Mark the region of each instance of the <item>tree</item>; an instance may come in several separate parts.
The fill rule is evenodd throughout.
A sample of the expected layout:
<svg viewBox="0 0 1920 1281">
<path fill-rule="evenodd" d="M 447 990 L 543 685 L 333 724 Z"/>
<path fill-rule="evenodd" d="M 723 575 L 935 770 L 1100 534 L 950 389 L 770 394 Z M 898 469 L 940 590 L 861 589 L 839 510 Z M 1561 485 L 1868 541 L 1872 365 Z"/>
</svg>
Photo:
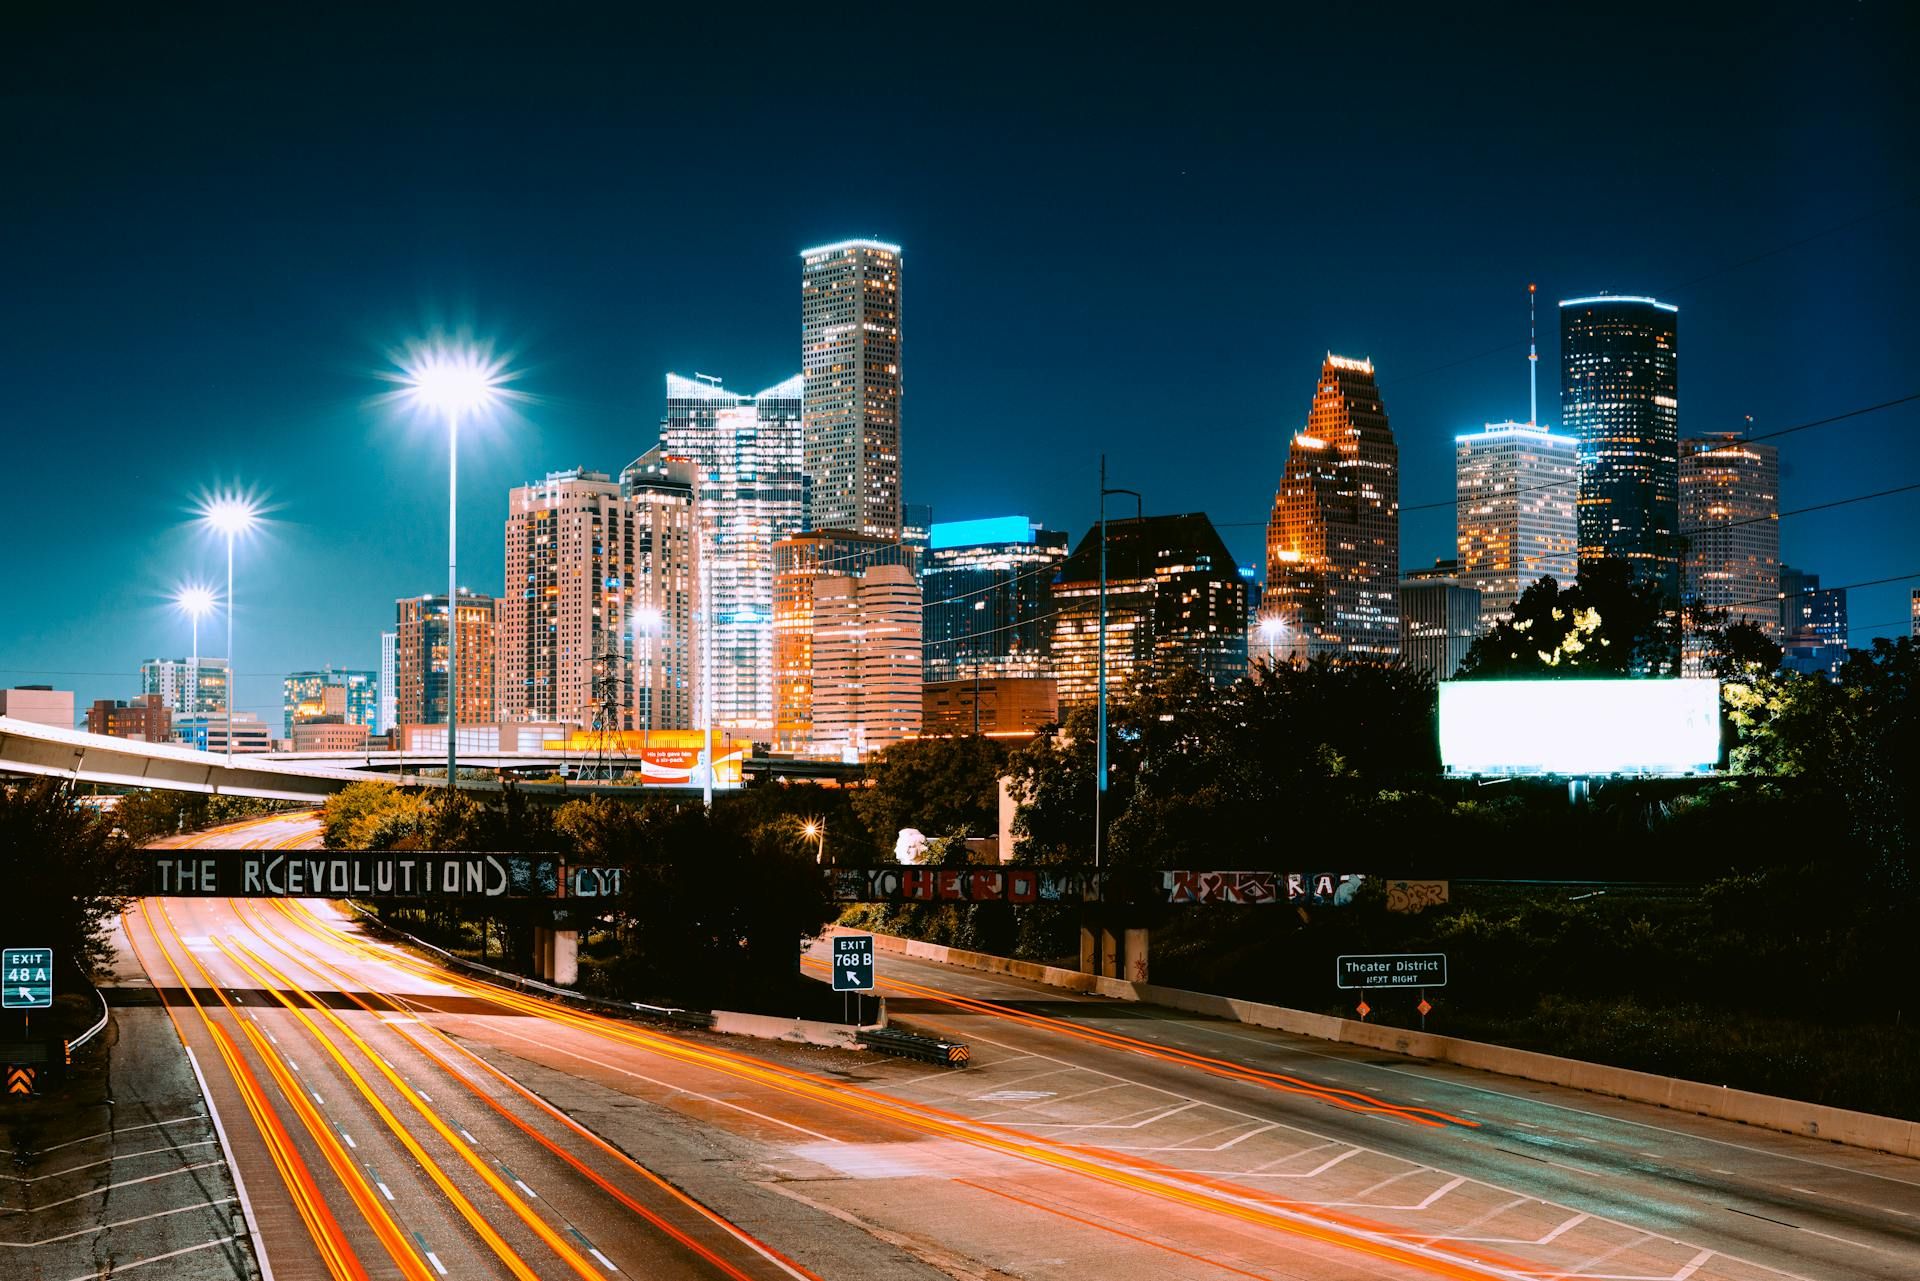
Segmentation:
<svg viewBox="0 0 1920 1281">
<path fill-rule="evenodd" d="M 853 805 L 866 827 L 879 841 L 891 841 L 903 827 L 944 834 L 960 828 L 977 837 L 994 831 L 998 821 L 998 780 L 1006 771 L 1009 752 L 1000 741 L 977 737 L 912 739 L 888 747 L 870 759 L 866 770 L 868 786 L 856 794 Z"/>
<path fill-rule="evenodd" d="M 1536 580 L 1521 596 L 1512 615 L 1473 642 L 1459 675 L 1464 679 L 1509 678 L 1578 678 L 1677 675 L 1679 668 L 1679 620 L 1657 584 L 1634 576 L 1628 562 L 1615 558 L 1584 564 L 1572 586 L 1564 588 L 1551 576 Z"/>
<path fill-rule="evenodd" d="M 113 821 L 80 804 L 72 786 L 55 779 L 0 785 L 0 876 L 8 890 L 0 899 L 0 939 L 52 948 L 59 967 L 89 978 L 110 956 L 107 927 L 138 889 L 145 859 L 130 842 L 113 831 Z"/>
</svg>

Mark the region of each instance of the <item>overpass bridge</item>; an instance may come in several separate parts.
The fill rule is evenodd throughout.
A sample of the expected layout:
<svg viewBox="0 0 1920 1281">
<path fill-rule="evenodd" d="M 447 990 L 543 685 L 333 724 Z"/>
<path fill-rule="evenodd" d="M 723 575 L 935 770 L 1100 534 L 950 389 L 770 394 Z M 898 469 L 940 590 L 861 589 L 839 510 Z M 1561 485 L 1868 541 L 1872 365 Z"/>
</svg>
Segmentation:
<svg viewBox="0 0 1920 1281">
<path fill-rule="evenodd" d="M 108 786 L 149 788 L 294 801 L 319 800 L 355 782 L 376 778 L 412 786 L 444 787 L 444 752 L 272 753 L 236 754 L 233 758 L 173 744 L 144 742 L 0 717 L 0 773 L 53 777 Z M 460 756 L 462 767 L 551 775 L 587 763 L 582 754 L 547 751 L 522 753 L 478 750 Z M 831 762 L 755 759 L 744 762 L 747 779 L 843 779 L 860 774 L 860 767 Z M 519 783 L 515 789 L 523 794 L 567 799 L 601 794 L 633 799 L 644 793 L 634 785 L 563 780 Z M 495 780 L 461 780 L 462 790 L 499 792 L 503 785 Z M 699 788 L 649 784 L 644 794 L 698 794 Z"/>
</svg>

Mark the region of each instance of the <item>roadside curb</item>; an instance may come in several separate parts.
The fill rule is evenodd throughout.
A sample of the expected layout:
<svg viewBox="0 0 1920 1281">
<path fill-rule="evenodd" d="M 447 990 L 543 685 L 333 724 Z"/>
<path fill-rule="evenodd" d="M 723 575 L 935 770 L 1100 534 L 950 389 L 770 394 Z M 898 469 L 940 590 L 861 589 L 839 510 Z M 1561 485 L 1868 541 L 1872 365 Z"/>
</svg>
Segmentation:
<svg viewBox="0 0 1920 1281">
<path fill-rule="evenodd" d="M 1356 1045 L 1629 1100 L 1850 1146 L 1920 1158 L 1920 1123 L 1463 1039 L 1396 1028 L 1188 990 L 1100 977 L 1073 970 L 960 949 L 874 932 L 875 946 L 883 951 L 1036 982 L 1073 991 L 1150 1004 L 1339 1043 Z"/>
</svg>

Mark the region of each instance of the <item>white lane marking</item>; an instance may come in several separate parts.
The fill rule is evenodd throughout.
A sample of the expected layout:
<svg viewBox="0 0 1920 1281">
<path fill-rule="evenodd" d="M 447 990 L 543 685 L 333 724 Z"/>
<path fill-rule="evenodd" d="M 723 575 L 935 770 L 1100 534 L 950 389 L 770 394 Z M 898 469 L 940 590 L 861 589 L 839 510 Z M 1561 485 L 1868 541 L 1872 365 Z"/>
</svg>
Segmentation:
<svg viewBox="0 0 1920 1281">
<path fill-rule="evenodd" d="M 1045 1091 L 1002 1089 L 971 1097 L 974 1102 L 1023 1102 L 1036 1101 L 1055 1097 L 1055 1091 Z"/>
<path fill-rule="evenodd" d="M 1269 1050 L 1324 1059 L 1344 1066 L 1412 1077 L 1428 1084 L 1439 1083 L 1516 1103 L 1531 1103 L 1599 1120 L 1616 1122 L 1676 1137 L 1732 1148 L 1760 1156 L 1805 1163 L 1854 1175 L 1919 1187 L 1920 1180 L 1907 1179 L 1797 1154 L 1756 1147 L 1706 1133 L 1676 1129 L 1628 1117 L 1592 1111 L 1549 1098 L 1508 1093 L 1450 1075 L 1439 1075 L 1365 1060 L 1349 1055 L 1316 1050 L 1292 1043 L 1298 1039 L 1290 1034 L 1262 1037 L 1238 1033 L 1209 1021 L 1172 1019 L 1151 1012 L 1146 1003 L 1125 1002 L 1130 1016 L 1264 1047 Z M 1114 1008 L 1120 1002 L 1087 1000 L 1082 995 L 1040 984 L 1023 985 L 936 962 L 894 955 L 891 963 L 950 979 L 963 976 L 993 987 L 1030 996 L 1038 994 L 1096 1010 Z M 1655 1105 L 1627 1104 L 1652 1109 Z M 1722 1256 L 1745 1263 L 1732 1255 Z M 1715 1173 L 1733 1174 L 1716 1168 Z"/>
<path fill-rule="evenodd" d="M 161 1128 L 193 1122 L 206 1122 L 209 1118 L 201 1113 L 168 1120 L 113 1129 L 55 1144 L 41 1150 L 43 1154 L 48 1153 L 96 1139 L 114 1137 L 123 1134 L 156 1128 Z"/>
<path fill-rule="evenodd" d="M 424 1091 L 416 1091 L 422 1100 L 429 1104 L 433 1103 L 432 1097 Z"/>
<path fill-rule="evenodd" d="M 603 1253 L 596 1248 L 590 1246 L 589 1251 L 598 1261 L 610 1271 L 615 1272 L 620 1270 Z"/>
<path fill-rule="evenodd" d="M 448 1275 L 448 1270 L 441 1262 L 435 1253 L 430 1250 L 426 1252 L 426 1257 L 435 1269 L 443 1276 Z"/>
<path fill-rule="evenodd" d="M 523 1181 L 516 1177 L 513 1182 L 525 1193 L 530 1197 L 535 1199 L 539 1199 L 537 1194 Z"/>
<path fill-rule="evenodd" d="M 271 1031 L 267 1031 L 266 1034 L 271 1044 L 278 1045 L 277 1039 Z"/>
<path fill-rule="evenodd" d="M 394 1197 L 387 1185 L 383 1182 L 376 1180 L 376 1186 L 386 1199 L 391 1202 L 394 1201 Z"/>
<path fill-rule="evenodd" d="M 243 1239 L 242 1234 L 231 1237 L 216 1239 L 127 1262 L 115 1262 L 112 1266 L 113 1275 L 117 1275 L 141 1267 L 205 1250 L 218 1248 Z M 100 1274 L 96 1271 L 74 1277 L 69 1281 L 98 1281 Z"/>
<path fill-rule="evenodd" d="M 299 1070 L 298 1066 L 290 1057 L 283 1054 L 283 1057 L 291 1069 L 295 1071 Z"/>
<path fill-rule="evenodd" d="M 1177 1114 L 1199 1107 L 1211 1107 L 1215 1106 L 1196 1099 L 1192 1099 L 1187 1102 L 1170 1107 L 1136 1121 L 1128 1123 L 1113 1122 L 1105 1123 L 1027 1122 L 1027 1129 L 1057 1128 L 1075 1131 L 1086 1130 L 1137 1130 Z"/>
<path fill-rule="evenodd" d="M 341 1129 L 340 1133 L 342 1138 L 350 1148 L 357 1148 L 357 1145 L 349 1133 Z"/>
<path fill-rule="evenodd" d="M 1586 1213 L 1577 1213 L 1543 1236 L 1535 1239 L 1488 1237 L 1475 1237 L 1460 1235 L 1439 1235 L 1425 1239 L 1433 1241 L 1461 1241 L 1473 1243 L 1513 1244 L 1526 1245 L 1549 1245 L 1565 1233 L 1593 1217 Z"/>
<path fill-rule="evenodd" d="M 1914 1217 L 1911 1212 L 1841 1196 L 1831 1193 L 1796 1186 L 1788 1189 L 1804 1195 L 1820 1197 L 1869 1209 L 1877 1213 L 1891 1214 L 1900 1217 Z"/>
<path fill-rule="evenodd" d="M 1671 1281 L 1687 1281 L 1707 1262 L 1713 1257 L 1714 1251 L 1707 1249 L 1702 1249 L 1698 1254 L 1678 1271 L 1674 1275 Z"/>
<path fill-rule="evenodd" d="M 522 1041 L 540 1048 L 581 1060 L 655 1086 L 666 1091 L 737 1111 L 778 1127 L 792 1130 L 826 1142 L 839 1143 L 843 1140 L 717 1097 L 668 1083 L 596 1058 L 500 1027 L 490 1029 L 491 1033 Z"/>
<path fill-rule="evenodd" d="M 207 1209 L 235 1204 L 236 1198 L 228 1197 L 152 1213 L 90 1227 L 34 1241 L 0 1241 L 0 1247 L 11 1248 L 32 1248 L 148 1221 L 155 1219 Z"/>
<path fill-rule="evenodd" d="M 19 1183 L 32 1183 L 52 1178 L 56 1178 L 81 1171 L 149 1155 L 177 1153 L 186 1148 L 211 1145 L 217 1142 L 216 1138 L 210 1137 L 170 1146 L 125 1153 L 34 1176 L 19 1176 L 0 1173 L 0 1178 Z"/>
<path fill-rule="evenodd" d="M 458 1128 L 458 1132 L 467 1142 L 471 1143 L 478 1142 L 469 1131 L 464 1128 Z"/>
<path fill-rule="evenodd" d="M 316 1104 L 324 1107 L 324 1101 L 317 1091 L 310 1091 L 312 1094 Z"/>
<path fill-rule="evenodd" d="M 119 1188 L 153 1182 L 193 1171 L 219 1166 L 222 1162 L 215 1160 L 181 1167 L 159 1173 L 121 1181 L 93 1188 L 86 1192 L 38 1204 L 29 1208 L 9 1207 L 0 1212 L 8 1214 L 36 1214 L 48 1209 L 87 1199 Z"/>
</svg>

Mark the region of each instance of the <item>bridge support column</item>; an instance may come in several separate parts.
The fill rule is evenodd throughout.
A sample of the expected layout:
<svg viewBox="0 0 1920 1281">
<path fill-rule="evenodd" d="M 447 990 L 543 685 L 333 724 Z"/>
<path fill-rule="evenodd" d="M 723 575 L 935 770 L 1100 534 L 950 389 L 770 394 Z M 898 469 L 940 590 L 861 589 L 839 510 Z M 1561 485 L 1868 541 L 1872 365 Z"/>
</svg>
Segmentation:
<svg viewBox="0 0 1920 1281">
<path fill-rule="evenodd" d="M 1119 942 L 1112 930 L 1103 927 L 1099 932 L 1100 940 L 1100 973 L 1101 977 L 1118 979 L 1124 977 L 1122 971 Z"/>
<path fill-rule="evenodd" d="M 572 986 L 578 981 L 578 932 L 574 930 L 549 931 L 549 972 L 548 981 L 561 986 Z"/>
<path fill-rule="evenodd" d="M 1144 928 L 1127 928 L 1124 932 L 1125 971 L 1124 976 L 1128 982 L 1143 983 L 1148 982 L 1149 929 Z"/>
<path fill-rule="evenodd" d="M 1091 928 L 1083 925 L 1079 931 L 1079 969 L 1081 973 L 1094 974 L 1098 973 L 1097 944 L 1096 932 Z"/>
<path fill-rule="evenodd" d="M 535 926 L 533 930 L 533 966 L 535 977 L 543 981 L 550 981 L 551 975 L 553 944 L 553 931 L 544 927 Z"/>
</svg>

